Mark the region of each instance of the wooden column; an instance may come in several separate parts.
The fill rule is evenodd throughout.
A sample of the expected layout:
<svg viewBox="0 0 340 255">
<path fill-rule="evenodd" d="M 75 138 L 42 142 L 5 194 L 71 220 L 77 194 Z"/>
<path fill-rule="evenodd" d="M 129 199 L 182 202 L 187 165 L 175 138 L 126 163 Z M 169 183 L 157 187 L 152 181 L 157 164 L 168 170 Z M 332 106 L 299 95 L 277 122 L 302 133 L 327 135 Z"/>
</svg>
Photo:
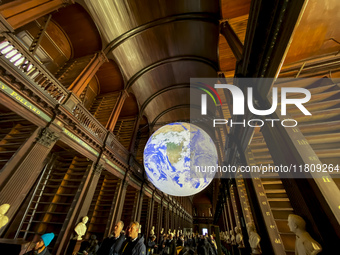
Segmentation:
<svg viewBox="0 0 340 255">
<path fill-rule="evenodd" d="M 119 97 L 113 109 L 109 119 L 107 123 L 106 127 L 109 131 L 113 132 L 114 129 L 120 114 L 126 98 L 127 98 L 128 94 L 125 90 L 122 90 L 120 93 Z"/>
<path fill-rule="evenodd" d="M 163 201 L 163 197 L 158 205 L 158 211 L 159 209 L 158 214 L 159 214 L 158 221 L 158 228 L 155 230 L 157 231 L 156 234 L 156 239 L 157 241 L 161 239 L 158 238 L 161 238 L 160 232 L 163 227 L 165 232 L 165 226 L 163 226 L 163 217 L 165 217 L 165 215 L 163 215 L 163 206 L 164 208 Z"/>
<path fill-rule="evenodd" d="M 8 177 L 15 171 L 16 171 L 16 167 L 22 158 L 32 147 L 36 141 L 37 137 L 39 136 L 39 132 L 41 132 L 41 128 L 36 128 L 36 129 L 32 134 L 26 141 L 17 151 L 15 155 L 9 160 L 3 168 L 0 175 L 0 191 L 7 182 Z"/>
<path fill-rule="evenodd" d="M 170 212 L 169 207 L 169 203 L 167 203 L 166 214 L 166 218 L 165 222 L 166 228 L 165 230 L 167 234 L 168 232 L 168 231 L 170 228 L 169 220 Z"/>
<path fill-rule="evenodd" d="M 243 238 L 242 243 L 242 247 L 238 247 L 241 254 L 250 254 L 251 252 L 251 248 L 249 244 L 250 243 L 244 240 L 249 240 L 248 232 L 247 232 L 245 216 L 242 209 L 240 195 L 236 186 L 237 184 L 234 185 L 231 185 L 230 190 L 231 198 L 235 214 L 236 223 L 237 225 L 241 230 L 241 231 Z"/>
<path fill-rule="evenodd" d="M 144 182 L 143 181 L 141 188 L 141 190 L 139 191 L 136 203 L 136 210 L 134 218 L 135 221 L 140 222 L 141 213 L 142 207 L 143 202 L 144 192 L 145 191 L 143 187 L 144 186 Z"/>
<path fill-rule="evenodd" d="M 152 225 L 153 223 L 152 214 L 154 207 L 154 203 L 155 189 L 152 194 L 151 200 L 147 210 L 148 210 L 147 213 L 147 223 L 148 223 L 146 227 L 145 228 L 146 233 L 145 234 L 147 240 L 148 240 L 150 231 L 151 231 Z M 156 231 L 156 235 L 157 237 L 157 233 Z"/>
<path fill-rule="evenodd" d="M 242 57 L 243 45 L 242 43 L 227 20 L 226 20 L 220 23 L 220 32 L 225 38 L 235 57 L 237 61 L 241 60 Z"/>
<path fill-rule="evenodd" d="M 88 188 L 83 200 L 82 205 L 79 211 L 79 214 L 76 220 L 76 222 L 80 221 L 80 219 L 88 214 L 88 211 L 90 207 L 97 185 L 99 179 L 103 169 L 103 164 L 96 164 L 92 172 L 90 180 L 87 186 L 87 188 Z"/>
<path fill-rule="evenodd" d="M 235 212 L 234 212 L 232 204 L 232 198 L 228 196 L 227 197 L 227 202 L 228 214 L 230 221 L 230 225 L 231 223 L 230 231 L 231 229 L 234 236 L 234 241 L 231 241 L 231 248 L 234 254 L 238 254 L 239 252 L 238 246 L 236 242 L 236 238 L 235 227 L 237 225 L 236 220 Z M 231 240 L 232 239 L 232 235 L 230 235 Z"/>
<path fill-rule="evenodd" d="M 161 239 L 160 233 L 161 229 L 165 227 L 163 226 L 162 225 L 162 217 L 164 217 L 163 212 L 162 214 L 163 210 L 163 205 L 162 203 L 158 203 L 157 208 L 158 206 L 158 213 L 157 211 L 158 215 L 158 222 L 156 230 L 157 232 L 156 236 L 158 241 L 159 239 L 160 237 Z"/>
<path fill-rule="evenodd" d="M 30 0 L 24 1 L 16 0 L 0 6 L 0 22 L 2 26 L 0 30 L 13 32 L 16 29 L 45 15 L 57 10 L 75 2 L 72 0 Z"/>
<path fill-rule="evenodd" d="M 244 216 L 245 224 L 249 224 L 254 223 L 252 214 L 247 194 L 245 187 L 244 180 L 242 179 L 242 175 L 239 175 L 236 180 L 237 182 L 237 190 L 239 195 L 242 212 Z"/>
<path fill-rule="evenodd" d="M 176 215 L 175 208 L 173 205 L 172 210 L 172 219 L 173 229 L 176 230 L 176 234 L 177 233 L 176 224 Z"/>
<path fill-rule="evenodd" d="M 126 179 L 128 178 L 127 174 L 126 172 L 125 178 L 122 182 L 119 188 L 118 195 L 117 195 L 114 217 L 114 222 L 121 220 L 121 217 L 124 204 L 126 192 L 127 191 L 128 183 Z"/>
<path fill-rule="evenodd" d="M 9 223 L 13 217 L 30 190 L 36 180 L 41 172 L 43 168 L 46 163 L 44 161 L 52 148 L 59 137 L 57 133 L 52 131 L 48 128 L 42 128 L 39 132 L 36 142 L 32 143 L 25 153 L 24 155 L 18 155 L 19 158 L 17 159 L 20 163 L 16 165 L 15 170 L 6 182 L 2 188 L 0 192 L 0 204 L 8 203 L 11 206 L 6 215 L 9 219 Z M 1 229 L 4 231 L 5 227 Z"/>
<path fill-rule="evenodd" d="M 85 197 L 87 188 L 90 181 L 91 173 L 97 169 L 94 168 L 94 164 L 92 164 L 86 171 L 83 177 L 78 190 L 77 191 L 74 198 L 70 209 L 65 220 L 65 222 L 62 227 L 59 233 L 59 236 L 55 245 L 54 251 L 56 248 L 57 250 L 56 254 L 61 254 L 66 250 L 70 240 L 74 228 L 78 222 L 76 222 L 77 217 L 79 213 L 78 213 L 82 205 L 82 202 Z"/>
<path fill-rule="evenodd" d="M 118 208 L 116 201 L 118 201 L 119 196 L 121 191 L 121 186 L 123 185 L 123 181 L 125 180 L 120 180 L 119 185 L 118 183 L 116 190 L 115 188 L 115 192 L 112 205 L 110 211 L 109 217 L 108 218 L 108 222 L 106 228 L 104 237 L 105 236 L 109 236 L 112 232 L 114 228 L 116 222 L 114 217 Z"/>
<path fill-rule="evenodd" d="M 221 243 L 220 236 L 220 230 L 219 226 L 215 225 L 214 227 L 215 237 L 216 235 L 215 240 L 217 247 L 217 255 L 222 255 Z"/>
<path fill-rule="evenodd" d="M 139 127 L 140 122 L 142 118 L 141 116 L 138 116 L 136 120 L 135 119 L 135 124 L 133 133 L 130 143 L 129 147 L 129 151 L 134 155 L 136 151 L 135 148 L 136 150 L 136 139 Z"/>
<path fill-rule="evenodd" d="M 170 214 L 169 215 L 170 227 L 172 233 L 174 230 L 174 218 L 173 207 L 171 204 L 171 209 L 169 211 Z M 170 205 L 169 206 L 170 208 Z"/>
<path fill-rule="evenodd" d="M 176 234 L 177 234 L 178 228 L 178 220 L 177 209 L 178 208 L 174 207 L 174 229 L 176 230 Z"/>
<path fill-rule="evenodd" d="M 77 96 L 80 97 L 81 94 L 91 80 L 93 78 L 97 71 L 103 63 L 108 61 L 107 57 L 103 51 L 101 51 L 96 53 L 89 63 L 76 79 L 73 82 L 70 86 L 69 89 L 71 91 Z"/>
<path fill-rule="evenodd" d="M 222 210 L 222 214 L 225 230 L 226 232 L 227 230 L 229 234 L 229 223 L 227 218 L 226 207 L 225 203 L 223 203 Z"/>
</svg>

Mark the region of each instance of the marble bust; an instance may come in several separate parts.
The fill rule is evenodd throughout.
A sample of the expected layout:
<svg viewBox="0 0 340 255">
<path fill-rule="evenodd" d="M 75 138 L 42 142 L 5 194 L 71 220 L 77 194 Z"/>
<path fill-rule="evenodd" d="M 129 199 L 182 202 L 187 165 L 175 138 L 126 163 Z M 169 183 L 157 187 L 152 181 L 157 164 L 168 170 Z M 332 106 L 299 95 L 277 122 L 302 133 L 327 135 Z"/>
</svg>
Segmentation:
<svg viewBox="0 0 340 255">
<path fill-rule="evenodd" d="M 10 205 L 8 204 L 2 204 L 0 207 L 0 229 L 8 223 L 8 217 L 6 216 L 5 215 L 9 209 L 10 207 Z"/>
<path fill-rule="evenodd" d="M 86 216 L 82 218 L 82 222 L 78 223 L 74 230 L 77 234 L 77 240 L 82 240 L 82 236 L 85 235 L 87 229 L 86 224 L 88 221 L 88 217 Z"/>
<path fill-rule="evenodd" d="M 312 238 L 305 228 L 306 227 L 306 223 L 304 219 L 303 218 L 299 216 L 294 214 L 290 214 L 288 217 L 288 225 L 291 231 L 296 234 L 295 250 L 295 254 L 298 255 L 315 255 L 321 252 L 322 248 L 320 244 Z"/>
<path fill-rule="evenodd" d="M 241 229 L 237 226 L 235 227 L 236 239 L 236 243 L 239 245 L 238 248 L 244 248 L 243 241 L 243 236 L 241 232 Z"/>
<path fill-rule="evenodd" d="M 230 231 L 225 231 L 225 235 L 226 241 L 228 244 L 231 243 L 229 232 Z"/>
<path fill-rule="evenodd" d="M 260 244 L 259 244 L 261 239 L 259 235 L 257 233 L 255 227 L 253 223 L 248 223 L 247 225 L 247 229 L 249 237 L 249 243 L 252 250 L 252 254 L 262 254 L 260 246 Z"/>
<path fill-rule="evenodd" d="M 230 240 L 232 245 L 236 245 L 236 241 L 233 229 L 231 229 L 230 232 Z"/>
</svg>

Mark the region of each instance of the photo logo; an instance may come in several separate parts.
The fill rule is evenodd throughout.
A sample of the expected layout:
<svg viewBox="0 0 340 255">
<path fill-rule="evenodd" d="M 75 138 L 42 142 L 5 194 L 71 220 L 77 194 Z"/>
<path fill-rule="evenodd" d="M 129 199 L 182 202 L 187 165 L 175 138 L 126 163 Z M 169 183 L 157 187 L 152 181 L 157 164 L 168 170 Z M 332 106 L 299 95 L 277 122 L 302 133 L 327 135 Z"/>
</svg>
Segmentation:
<svg viewBox="0 0 340 255">
<path fill-rule="evenodd" d="M 281 122 L 281 125 L 285 127 L 295 127 L 299 123 L 294 119 L 286 119 L 282 120 L 278 119 L 265 119 L 261 116 L 268 116 L 274 113 L 279 107 L 281 116 L 287 116 L 287 106 L 296 106 L 305 116 L 312 115 L 307 109 L 304 104 L 310 101 L 311 97 L 311 93 L 308 89 L 296 87 L 281 87 L 280 93 L 277 87 L 273 87 L 271 91 L 271 105 L 266 109 L 258 109 L 259 107 L 253 103 L 255 102 L 253 87 L 248 87 L 245 94 L 238 86 L 230 84 L 215 84 L 214 87 L 202 82 L 195 82 L 194 86 L 206 93 L 201 94 L 201 116 L 205 116 L 208 115 L 208 94 L 211 98 L 217 107 L 217 98 L 222 106 L 222 101 L 216 89 L 228 90 L 232 99 L 232 111 L 229 113 L 233 116 L 240 116 L 244 115 L 248 112 L 256 116 L 260 116 L 257 119 L 243 120 L 236 122 L 232 119 L 213 119 L 213 128 L 217 125 L 223 125 L 227 124 L 231 127 L 234 125 L 241 125 L 245 127 L 247 125 L 251 127 L 262 127 L 265 122 L 270 122 L 273 128 L 275 122 Z M 289 95 L 294 95 L 294 98 L 289 98 Z M 244 107 L 248 107 L 249 112 Z"/>
<path fill-rule="evenodd" d="M 304 115 L 311 115 L 311 113 L 302 105 L 311 99 L 311 93 L 307 89 L 301 88 L 281 88 L 281 113 L 284 117 L 287 113 L 287 105 L 290 104 L 294 105 L 299 108 Z M 232 115 L 244 115 L 245 111 L 244 107 L 245 103 L 245 98 L 243 93 L 241 89 L 234 85 L 226 84 L 215 84 L 214 88 L 228 89 L 231 93 L 233 100 L 233 110 Z M 265 110 L 261 110 L 255 109 L 253 102 L 253 88 L 248 86 L 247 91 L 247 103 L 249 111 L 255 115 L 264 116 L 272 114 L 277 109 L 278 101 L 278 96 L 277 89 L 275 86 L 272 90 L 272 105 L 270 109 Z M 202 93 L 201 102 L 201 111 L 202 115 L 206 115 L 207 111 L 207 95 Z M 300 99 L 288 99 L 287 96 L 288 93 L 300 93 L 305 95 L 305 97 Z M 212 94 L 207 91 L 205 92 L 209 93 L 212 98 Z M 216 105 L 215 99 L 214 99 Z"/>
<path fill-rule="evenodd" d="M 207 115 L 207 95 L 208 94 L 210 96 L 214 102 L 215 104 L 215 106 L 217 106 L 217 102 L 215 98 L 216 97 L 219 101 L 219 102 L 222 107 L 222 102 L 220 97 L 217 91 L 211 86 L 205 83 L 199 82 L 198 82 L 193 85 L 197 88 L 207 93 L 206 94 L 202 94 L 201 98 L 202 102 L 201 113 L 203 115 Z"/>
</svg>

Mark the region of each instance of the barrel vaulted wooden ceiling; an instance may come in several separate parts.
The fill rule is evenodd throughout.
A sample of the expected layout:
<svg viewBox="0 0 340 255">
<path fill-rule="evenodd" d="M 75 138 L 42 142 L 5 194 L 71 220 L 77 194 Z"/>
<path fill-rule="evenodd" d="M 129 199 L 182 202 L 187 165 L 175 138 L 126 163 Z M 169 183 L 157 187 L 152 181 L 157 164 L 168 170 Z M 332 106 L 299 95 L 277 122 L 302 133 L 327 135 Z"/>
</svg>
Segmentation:
<svg viewBox="0 0 340 255">
<path fill-rule="evenodd" d="M 166 123 L 181 120 L 188 120 L 190 112 L 188 107 L 190 103 L 190 77 L 216 77 L 219 69 L 218 51 L 219 31 L 220 9 L 218 0 L 191 0 L 185 1 L 181 0 L 167 1 L 156 0 L 124 1 L 115 1 L 111 0 L 95 1 L 86 0 L 85 2 L 107 45 L 105 51 L 111 55 L 121 70 L 125 83 L 125 87 L 135 95 L 141 110 L 140 114 L 146 116 L 150 124 Z"/>
</svg>

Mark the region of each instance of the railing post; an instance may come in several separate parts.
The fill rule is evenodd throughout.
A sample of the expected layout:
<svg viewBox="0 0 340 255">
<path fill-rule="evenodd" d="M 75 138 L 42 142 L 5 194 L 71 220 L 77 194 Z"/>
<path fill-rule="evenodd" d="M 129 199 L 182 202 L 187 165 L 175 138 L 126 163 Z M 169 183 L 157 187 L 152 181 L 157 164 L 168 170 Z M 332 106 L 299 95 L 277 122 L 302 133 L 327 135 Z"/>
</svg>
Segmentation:
<svg viewBox="0 0 340 255">
<path fill-rule="evenodd" d="M 81 103 L 81 100 L 77 97 L 76 97 L 74 93 L 71 92 L 68 96 L 63 105 L 68 111 L 72 113 L 76 107 L 77 105 Z"/>
</svg>

